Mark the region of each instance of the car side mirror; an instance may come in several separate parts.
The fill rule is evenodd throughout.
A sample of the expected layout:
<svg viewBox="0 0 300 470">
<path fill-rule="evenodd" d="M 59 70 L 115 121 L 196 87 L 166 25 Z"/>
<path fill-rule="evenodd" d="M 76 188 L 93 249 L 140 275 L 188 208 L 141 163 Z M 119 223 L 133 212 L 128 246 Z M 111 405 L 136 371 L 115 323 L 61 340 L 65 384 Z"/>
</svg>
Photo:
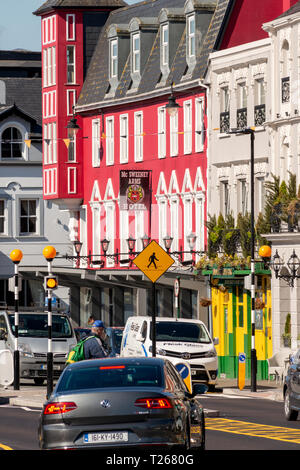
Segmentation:
<svg viewBox="0 0 300 470">
<path fill-rule="evenodd" d="M 0 330 L 0 340 L 2 341 L 6 341 L 7 337 L 7 334 L 5 330 L 1 329 Z"/>
<path fill-rule="evenodd" d="M 219 338 L 213 338 L 213 343 L 214 345 L 218 345 L 219 343 Z"/>
</svg>

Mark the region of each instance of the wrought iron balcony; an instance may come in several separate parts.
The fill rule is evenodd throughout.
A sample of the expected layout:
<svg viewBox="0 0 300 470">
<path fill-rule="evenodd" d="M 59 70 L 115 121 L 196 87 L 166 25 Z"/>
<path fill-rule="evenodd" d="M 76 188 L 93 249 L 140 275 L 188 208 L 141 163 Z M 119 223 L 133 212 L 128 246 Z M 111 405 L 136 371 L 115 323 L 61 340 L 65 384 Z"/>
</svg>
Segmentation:
<svg viewBox="0 0 300 470">
<path fill-rule="evenodd" d="M 221 112 L 220 115 L 220 131 L 221 133 L 225 133 L 229 132 L 230 128 L 230 115 L 229 111 L 225 112 Z"/>
<path fill-rule="evenodd" d="M 247 127 L 247 108 L 239 108 L 241 109 L 237 109 L 237 129 L 243 129 Z"/>
<path fill-rule="evenodd" d="M 290 77 L 284 77 L 286 78 L 282 78 L 282 103 L 288 103 L 290 100 Z"/>
<path fill-rule="evenodd" d="M 254 120 L 255 126 L 261 126 L 264 124 L 266 115 L 265 112 L 265 104 L 260 104 L 262 105 L 256 105 L 254 108 Z"/>
</svg>

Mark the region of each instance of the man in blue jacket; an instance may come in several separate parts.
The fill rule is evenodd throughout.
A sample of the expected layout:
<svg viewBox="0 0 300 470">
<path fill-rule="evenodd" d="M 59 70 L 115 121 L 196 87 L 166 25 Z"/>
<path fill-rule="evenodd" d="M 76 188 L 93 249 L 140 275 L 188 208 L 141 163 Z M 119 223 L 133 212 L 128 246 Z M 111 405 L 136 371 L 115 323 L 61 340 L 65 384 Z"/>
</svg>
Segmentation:
<svg viewBox="0 0 300 470">
<path fill-rule="evenodd" d="M 103 358 L 107 357 L 109 353 L 106 345 L 104 341 L 105 335 L 105 329 L 104 324 L 101 320 L 97 320 L 93 323 L 91 331 L 91 335 L 88 340 L 84 344 L 84 353 L 85 359 Z"/>
</svg>

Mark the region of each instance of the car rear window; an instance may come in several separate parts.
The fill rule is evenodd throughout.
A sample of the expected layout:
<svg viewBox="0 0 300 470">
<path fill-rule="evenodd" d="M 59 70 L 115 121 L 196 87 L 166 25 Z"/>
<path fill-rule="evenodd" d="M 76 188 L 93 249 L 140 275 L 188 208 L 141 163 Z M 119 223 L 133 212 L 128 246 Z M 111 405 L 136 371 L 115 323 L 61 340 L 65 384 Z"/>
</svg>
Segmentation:
<svg viewBox="0 0 300 470">
<path fill-rule="evenodd" d="M 98 366 L 93 366 L 71 369 L 73 368 L 66 369 L 57 385 L 57 392 L 76 390 L 99 388 L 138 387 L 161 387 L 163 380 L 162 370 L 159 366 L 153 365 L 121 365 L 115 366 L 104 365 L 102 369 Z"/>
</svg>

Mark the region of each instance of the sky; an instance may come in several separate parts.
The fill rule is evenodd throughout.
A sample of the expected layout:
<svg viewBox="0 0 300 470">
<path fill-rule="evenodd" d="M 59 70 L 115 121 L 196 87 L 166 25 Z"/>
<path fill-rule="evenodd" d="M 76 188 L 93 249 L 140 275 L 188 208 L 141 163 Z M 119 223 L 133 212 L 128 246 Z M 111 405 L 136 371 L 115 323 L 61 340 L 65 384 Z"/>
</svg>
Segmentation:
<svg viewBox="0 0 300 470">
<path fill-rule="evenodd" d="M 41 18 L 32 14 L 32 12 L 39 8 L 43 4 L 45 0 L 0 0 L 0 50 L 6 50 L 23 49 L 33 51 L 41 51 Z M 137 3 L 137 0 L 127 0 L 127 4 Z"/>
</svg>

